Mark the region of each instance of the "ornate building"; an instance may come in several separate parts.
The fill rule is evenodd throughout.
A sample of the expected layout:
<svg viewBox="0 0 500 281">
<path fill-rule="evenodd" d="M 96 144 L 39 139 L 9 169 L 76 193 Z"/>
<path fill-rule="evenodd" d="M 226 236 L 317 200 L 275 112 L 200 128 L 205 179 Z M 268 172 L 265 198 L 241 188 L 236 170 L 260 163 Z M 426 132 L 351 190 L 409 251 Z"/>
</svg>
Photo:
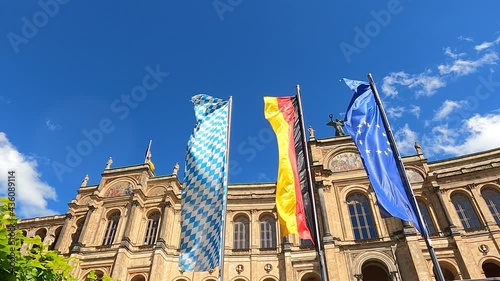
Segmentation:
<svg viewBox="0 0 500 281">
<path fill-rule="evenodd" d="M 183 272 L 178 269 L 180 235 L 181 185 L 174 169 L 173 175 L 155 176 L 147 164 L 126 167 L 112 168 L 108 164 L 97 185 L 87 185 L 88 176 L 82 183 L 66 214 L 22 220 L 18 226 L 29 236 L 40 235 L 45 243 L 62 254 L 73 256 L 81 261 L 72 273 L 83 281 L 92 269 L 99 275 L 108 274 L 123 281 L 199 281 L 217 280 L 218 271 L 199 273 Z M 417 280 L 428 281 L 435 280 L 431 260 L 423 240 L 411 225 L 395 218 L 383 218 L 356 149 L 350 137 L 343 136 L 325 139 L 316 139 L 312 135 L 309 141 L 317 203 L 329 279 L 333 281 Z M 433 162 L 426 161 L 420 147 L 416 144 L 416 155 L 403 158 L 404 163 L 421 211 L 431 235 L 437 257 L 447 280 L 481 279 L 500 275 L 500 149 Z M 282 240 L 278 226 L 274 201 L 275 183 L 270 183 L 229 184 L 225 253 L 225 279 L 231 281 L 320 280 L 317 256 L 312 244 L 292 235 Z"/>
</svg>

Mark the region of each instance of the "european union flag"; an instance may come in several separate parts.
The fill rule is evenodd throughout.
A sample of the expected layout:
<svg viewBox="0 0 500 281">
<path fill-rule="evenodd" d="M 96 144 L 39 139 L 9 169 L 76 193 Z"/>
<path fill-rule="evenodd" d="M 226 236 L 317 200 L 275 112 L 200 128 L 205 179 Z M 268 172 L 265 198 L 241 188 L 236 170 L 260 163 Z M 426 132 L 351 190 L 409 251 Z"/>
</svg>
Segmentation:
<svg viewBox="0 0 500 281">
<path fill-rule="evenodd" d="M 220 265 L 220 251 L 222 246 L 222 228 L 224 223 L 227 187 L 227 158 L 229 102 L 206 95 L 196 95 L 191 99 L 195 105 L 195 111 L 197 122 L 195 129 L 189 140 L 186 155 L 185 177 L 181 197 L 181 242 L 179 262 L 179 267 L 186 271 L 207 271 Z"/>
<path fill-rule="evenodd" d="M 405 190 L 388 137 L 388 132 L 383 123 L 380 110 L 376 103 L 375 96 L 371 89 L 369 84 L 365 82 L 343 79 L 349 88 L 354 91 L 354 95 L 348 107 L 344 122 L 345 129 L 355 142 L 363 161 L 367 173 L 372 186 L 375 192 L 379 206 L 392 216 L 411 222 L 422 234 L 417 217 L 417 213 L 412 206 Z"/>
</svg>

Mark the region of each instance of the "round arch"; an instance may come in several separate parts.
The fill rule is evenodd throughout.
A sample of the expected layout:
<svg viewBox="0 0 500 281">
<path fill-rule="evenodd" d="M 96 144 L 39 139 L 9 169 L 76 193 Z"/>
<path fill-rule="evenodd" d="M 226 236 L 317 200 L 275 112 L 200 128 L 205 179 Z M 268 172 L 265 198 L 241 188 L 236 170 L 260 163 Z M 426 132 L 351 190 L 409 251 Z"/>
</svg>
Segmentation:
<svg viewBox="0 0 500 281">
<path fill-rule="evenodd" d="M 279 281 L 279 279 L 273 276 L 266 276 L 260 279 L 262 280 L 259 281 Z"/>
<path fill-rule="evenodd" d="M 146 277 L 145 276 L 141 274 L 138 274 L 134 276 L 129 280 L 132 281 L 146 281 Z"/>
<path fill-rule="evenodd" d="M 243 276 L 240 276 L 236 277 L 233 279 L 231 280 L 234 281 L 250 281 L 249 279 Z"/>
<path fill-rule="evenodd" d="M 119 208 L 110 208 L 112 209 L 107 210 L 104 217 L 105 219 L 109 219 L 110 217 L 116 213 L 118 213 L 121 217 L 123 213 L 121 209 Z"/>
<path fill-rule="evenodd" d="M 479 187 L 479 192 L 481 193 L 484 191 L 482 190 L 488 189 L 490 188 L 495 190 L 499 192 L 500 192 L 500 186 L 496 184 L 492 183 L 488 183 L 484 184 L 480 186 Z"/>
<path fill-rule="evenodd" d="M 155 196 L 159 196 L 163 195 L 167 193 L 167 187 L 162 185 L 158 185 L 150 188 L 147 192 L 147 196 L 151 197 Z"/>
<path fill-rule="evenodd" d="M 99 280 L 100 281 L 104 275 L 109 273 L 103 268 L 99 268 L 97 269 L 90 269 L 86 270 L 84 274 L 82 274 L 83 278 L 84 278 L 83 280 L 87 281 L 88 279 L 88 275 L 89 275 L 91 271 L 95 271 L 94 272 L 96 276 L 98 281 Z"/>
<path fill-rule="evenodd" d="M 177 277 L 172 280 L 174 281 L 191 281 L 190 279 L 184 276 L 179 276 L 181 277 Z"/>
<path fill-rule="evenodd" d="M 277 214 L 278 213 L 273 213 L 269 211 L 265 211 L 263 212 L 259 215 L 258 220 L 261 221 L 263 217 L 264 218 L 267 217 L 271 217 L 275 220 L 276 220 L 278 219 Z"/>
<path fill-rule="evenodd" d="M 47 235 L 47 229 L 43 227 L 39 229 L 35 232 L 34 236 L 38 236 L 37 235 L 41 238 L 42 241 L 42 243 Z"/>
<path fill-rule="evenodd" d="M 461 275 L 457 265 L 450 261 L 446 260 L 442 260 L 438 262 L 442 270 L 442 272 L 446 281 L 461 280 Z M 434 267 L 432 267 L 433 269 L 433 275 L 435 275 L 434 271 Z"/>
<path fill-rule="evenodd" d="M 348 197 L 352 195 L 352 194 L 359 193 L 369 198 L 369 187 L 368 185 L 364 186 L 358 185 L 354 185 L 352 186 L 348 186 L 345 188 L 343 188 L 343 192 L 341 192 L 340 197 L 341 198 L 343 198 L 344 202 L 346 202 Z"/>
<path fill-rule="evenodd" d="M 484 259 L 481 263 L 481 267 L 486 278 L 493 277 L 500 277 L 500 262 L 498 258 L 491 257 Z"/>
<path fill-rule="evenodd" d="M 205 277 L 205 278 L 201 280 L 203 281 L 217 281 L 217 278 L 215 277 L 209 276 L 210 277 Z"/>
<path fill-rule="evenodd" d="M 245 212 L 236 212 L 232 217 L 231 221 L 234 222 L 235 219 L 242 218 L 242 217 L 245 218 L 250 221 L 250 217 L 251 217 L 249 213 Z"/>
<path fill-rule="evenodd" d="M 128 176 L 112 180 L 109 182 L 105 184 L 104 188 L 100 191 L 98 195 L 101 197 L 105 197 L 120 196 L 127 195 L 127 193 L 124 193 L 126 188 L 127 192 L 129 192 L 137 188 L 138 183 L 139 184 L 138 180 L 134 179 L 135 178 Z"/>
<path fill-rule="evenodd" d="M 390 280 L 390 274 L 388 270 L 387 266 L 378 260 L 369 260 L 362 265 L 362 271 L 363 281 L 367 281 Z"/>
<path fill-rule="evenodd" d="M 368 251 L 370 252 L 365 252 L 359 255 L 355 258 L 353 262 L 354 274 L 357 275 L 361 275 L 363 271 L 363 265 L 368 262 L 378 262 L 382 265 L 386 267 L 388 272 L 396 272 L 398 271 L 395 264 L 395 260 L 384 253 L 380 252 L 372 251 Z"/>
<path fill-rule="evenodd" d="M 301 276 L 300 281 L 320 281 L 321 279 L 320 275 L 318 273 L 314 272 L 306 272 Z"/>
</svg>

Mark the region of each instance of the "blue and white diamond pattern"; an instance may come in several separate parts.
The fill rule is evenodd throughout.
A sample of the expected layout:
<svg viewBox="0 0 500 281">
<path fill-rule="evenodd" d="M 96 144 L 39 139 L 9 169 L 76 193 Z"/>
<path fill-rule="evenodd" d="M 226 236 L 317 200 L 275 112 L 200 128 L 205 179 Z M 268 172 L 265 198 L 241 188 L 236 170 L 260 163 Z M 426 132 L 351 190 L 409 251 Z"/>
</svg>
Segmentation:
<svg viewBox="0 0 500 281">
<path fill-rule="evenodd" d="M 187 271 L 207 271 L 216 267 L 219 263 L 224 209 L 224 200 L 227 189 L 225 178 L 227 177 L 226 164 L 226 157 L 228 126 L 228 101 L 223 100 L 204 95 L 196 95 L 191 99 L 195 105 L 195 112 L 197 123 L 193 133 L 189 140 L 186 154 L 185 177 L 182 192 L 181 229 L 181 252 L 179 260 L 180 269 Z"/>
</svg>

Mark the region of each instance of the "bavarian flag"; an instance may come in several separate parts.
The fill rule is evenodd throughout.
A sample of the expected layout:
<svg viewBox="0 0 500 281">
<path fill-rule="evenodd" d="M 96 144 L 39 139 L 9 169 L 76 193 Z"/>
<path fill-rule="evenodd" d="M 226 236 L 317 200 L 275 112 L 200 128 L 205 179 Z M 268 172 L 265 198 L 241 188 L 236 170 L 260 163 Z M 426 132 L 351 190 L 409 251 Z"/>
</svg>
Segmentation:
<svg viewBox="0 0 500 281">
<path fill-rule="evenodd" d="M 311 200 L 308 185 L 304 152 L 304 143 L 302 135 L 302 127 L 297 96 L 293 97 L 264 97 L 265 109 L 264 107 L 265 117 L 270 123 L 276 135 L 279 153 L 279 162 L 276 192 L 276 206 L 281 229 L 283 236 L 291 233 L 298 234 L 301 239 L 314 241 L 312 236 L 313 222 Z"/>
</svg>

